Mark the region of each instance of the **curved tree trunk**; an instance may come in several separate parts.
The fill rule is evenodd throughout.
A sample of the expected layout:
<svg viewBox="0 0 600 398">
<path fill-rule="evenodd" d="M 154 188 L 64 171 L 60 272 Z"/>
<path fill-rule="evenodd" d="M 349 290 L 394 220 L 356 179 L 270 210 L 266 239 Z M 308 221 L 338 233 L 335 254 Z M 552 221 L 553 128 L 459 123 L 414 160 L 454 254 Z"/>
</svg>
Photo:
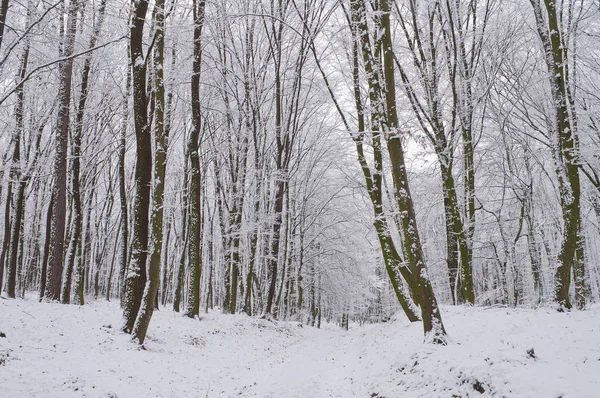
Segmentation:
<svg viewBox="0 0 600 398">
<path fill-rule="evenodd" d="M 576 266 L 578 279 L 576 282 L 583 284 L 583 255 L 577 256 L 578 247 L 583 243 L 580 236 L 581 214 L 580 204 L 581 200 L 581 192 L 579 172 L 579 151 L 576 133 L 577 123 L 576 115 L 570 104 L 570 84 L 567 66 L 568 43 L 564 43 L 560 20 L 562 12 L 556 7 L 563 7 L 552 0 L 544 0 L 543 7 L 539 0 L 529 0 L 533 8 L 538 33 L 545 56 L 552 98 L 554 123 L 554 137 L 553 152 L 556 172 L 559 184 L 559 191 L 563 222 L 563 235 L 558 260 L 559 265 L 556 271 L 555 278 L 556 282 L 555 299 L 561 309 L 571 309 L 571 303 L 569 293 L 572 271 Z M 578 291 L 585 291 L 581 286 Z M 576 263 L 581 260 L 581 264 Z"/>
<path fill-rule="evenodd" d="M 437 344 L 446 344 L 446 333 L 437 302 L 428 274 L 424 258 L 416 221 L 416 216 L 408 182 L 408 177 L 404 159 L 404 155 L 399 133 L 395 94 L 394 66 L 390 20 L 390 8 L 387 0 L 381 0 L 380 5 L 382 13 L 381 22 L 383 33 L 382 39 L 383 51 L 383 64 L 385 87 L 385 96 L 387 115 L 387 125 L 389 129 L 388 150 L 397 201 L 401 216 L 405 247 L 415 284 L 413 288 L 422 312 L 423 325 L 426 341 Z"/>
<path fill-rule="evenodd" d="M 405 290 L 403 278 L 412 292 L 414 285 L 414 278 L 405 261 L 400 255 L 392 239 L 383 205 L 382 177 L 383 173 L 383 159 L 380 129 L 384 126 L 385 115 L 381 95 L 381 84 L 380 79 L 374 68 L 367 23 L 365 18 L 366 12 L 365 4 L 360 1 L 353 0 L 350 4 L 350 22 L 354 41 L 353 56 L 353 74 L 354 94 L 359 126 L 359 135 L 354 137 L 358 158 L 366 183 L 368 192 L 373 206 L 374 216 L 374 224 L 379 240 L 385 267 L 396 296 L 408 319 L 412 322 L 419 321 L 418 309 L 409 295 Z M 362 56 L 369 86 L 369 98 L 371 105 L 371 130 L 373 130 L 374 172 L 370 169 L 364 153 L 363 135 L 366 130 L 366 124 L 364 116 L 365 106 L 361 101 L 359 70 L 359 53 Z M 418 299 L 418 295 L 412 293 L 413 298 Z"/>
</svg>

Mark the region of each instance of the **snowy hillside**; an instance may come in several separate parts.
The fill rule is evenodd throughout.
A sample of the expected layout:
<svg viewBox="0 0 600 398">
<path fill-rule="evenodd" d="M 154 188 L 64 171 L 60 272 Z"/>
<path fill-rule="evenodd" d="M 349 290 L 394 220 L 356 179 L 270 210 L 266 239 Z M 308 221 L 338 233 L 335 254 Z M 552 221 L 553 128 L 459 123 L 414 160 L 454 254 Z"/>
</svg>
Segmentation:
<svg viewBox="0 0 600 398">
<path fill-rule="evenodd" d="M 0 339 L 0 395 L 7 398 L 32 397 L 356 397 L 570 397 L 574 398 L 597 397 L 600 390 L 600 305 L 588 311 L 561 314 L 549 309 L 529 310 L 488 308 L 444 307 L 443 312 L 452 342 L 447 347 L 422 344 L 422 325 L 408 323 L 402 315 L 392 322 L 362 326 L 351 324 L 348 333 L 329 323 L 318 329 L 290 322 L 273 322 L 237 315 L 207 314 L 200 321 L 184 318 L 169 310 L 162 310 L 155 314 L 144 349 L 131 341 L 131 336 L 118 331 L 121 313 L 116 303 L 97 302 L 83 307 L 2 299 L 0 303 L 0 330 L 7 336 Z"/>
</svg>

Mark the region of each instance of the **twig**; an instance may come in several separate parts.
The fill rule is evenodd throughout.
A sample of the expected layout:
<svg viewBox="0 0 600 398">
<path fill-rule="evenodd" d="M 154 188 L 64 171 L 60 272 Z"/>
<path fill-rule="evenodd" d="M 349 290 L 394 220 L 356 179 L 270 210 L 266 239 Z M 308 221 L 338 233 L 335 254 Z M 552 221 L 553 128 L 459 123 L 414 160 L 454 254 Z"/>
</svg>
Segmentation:
<svg viewBox="0 0 600 398">
<path fill-rule="evenodd" d="M 27 81 L 37 72 L 58 63 L 63 62 L 67 60 L 76 58 L 115 43 L 116 43 L 128 37 L 125 35 L 118 38 L 97 46 L 67 57 L 62 57 L 47 63 L 41 65 L 33 69 L 17 84 L 7 92 L 4 95 L 0 100 L 0 106 L 20 87 Z"/>
</svg>

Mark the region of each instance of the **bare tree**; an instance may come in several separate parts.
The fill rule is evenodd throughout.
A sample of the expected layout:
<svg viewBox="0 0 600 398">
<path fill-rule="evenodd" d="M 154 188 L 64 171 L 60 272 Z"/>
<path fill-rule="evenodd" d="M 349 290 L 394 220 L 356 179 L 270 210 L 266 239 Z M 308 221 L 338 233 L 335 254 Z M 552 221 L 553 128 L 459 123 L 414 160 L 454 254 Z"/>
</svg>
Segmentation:
<svg viewBox="0 0 600 398">
<path fill-rule="evenodd" d="M 553 105 L 552 112 L 552 149 L 558 181 L 564 229 L 560 252 L 558 256 L 559 265 L 556 272 L 556 284 L 555 299 L 561 308 L 567 309 L 571 308 L 569 293 L 571 278 L 571 272 L 584 269 L 584 260 L 581 256 L 582 250 L 577 251 L 580 243 L 581 213 L 581 186 L 579 174 L 580 165 L 577 132 L 577 115 L 574 107 L 568 63 L 569 45 L 566 35 L 568 34 L 562 25 L 562 6 L 551 0 L 530 0 L 534 13 L 537 31 L 545 57 Z M 576 280 L 577 288 L 583 292 L 583 272 L 580 271 Z M 583 307 L 585 300 L 581 295 L 577 306 Z"/>
<path fill-rule="evenodd" d="M 134 219 L 131 249 L 131 257 L 125 277 L 125 287 L 123 301 L 123 321 L 122 331 L 131 332 L 133 328 L 141 303 L 147 277 L 146 266 L 148 247 L 148 227 L 150 196 L 150 187 L 152 175 L 152 146 L 148 116 L 148 98 L 146 90 L 147 63 L 144 57 L 143 43 L 145 22 L 148 6 L 148 0 L 132 1 L 133 10 L 129 44 L 132 70 L 133 113 L 136 137 L 136 161 L 135 178 L 136 192 L 133 213 Z"/>
<path fill-rule="evenodd" d="M 192 318 L 199 315 L 200 299 L 201 259 L 201 225 L 202 221 L 201 214 L 201 186 L 200 145 L 200 135 L 202 127 L 200 100 L 200 77 L 202 61 L 202 45 L 201 41 L 206 5 L 204 0 L 193 0 L 193 7 L 194 30 L 193 71 L 191 83 L 192 107 L 192 121 L 193 125 L 188 144 L 188 150 L 190 161 L 189 218 L 187 227 L 189 228 L 188 245 L 189 280 L 190 278 L 186 315 Z"/>
<path fill-rule="evenodd" d="M 151 220 L 152 228 L 152 239 L 150 245 L 150 257 L 148 267 L 148 277 L 142 299 L 142 305 L 138 313 L 134 328 L 132 332 L 134 338 L 138 340 L 139 344 L 143 344 L 153 312 L 160 282 L 160 268 L 162 256 L 163 237 L 164 191 L 164 184 L 166 164 L 167 142 L 168 138 L 165 131 L 165 105 L 164 66 L 165 18 L 165 0 L 156 0 L 154 7 L 155 35 L 155 43 L 153 61 L 155 84 L 155 98 L 156 104 L 154 130 L 155 142 L 153 199 Z"/>
<path fill-rule="evenodd" d="M 63 262 L 67 200 L 66 196 L 67 182 L 67 159 L 70 116 L 71 87 L 73 67 L 73 58 L 75 39 L 77 31 L 77 15 L 80 5 L 79 0 L 70 0 L 67 9 L 66 29 L 60 55 L 67 59 L 60 63 L 60 83 L 59 94 L 60 98 L 58 112 L 55 143 L 56 147 L 54 171 L 55 178 L 53 190 L 53 200 L 51 236 L 50 246 L 51 250 L 49 258 L 46 287 L 44 294 L 45 298 L 50 301 L 59 301 L 62 283 Z"/>
</svg>

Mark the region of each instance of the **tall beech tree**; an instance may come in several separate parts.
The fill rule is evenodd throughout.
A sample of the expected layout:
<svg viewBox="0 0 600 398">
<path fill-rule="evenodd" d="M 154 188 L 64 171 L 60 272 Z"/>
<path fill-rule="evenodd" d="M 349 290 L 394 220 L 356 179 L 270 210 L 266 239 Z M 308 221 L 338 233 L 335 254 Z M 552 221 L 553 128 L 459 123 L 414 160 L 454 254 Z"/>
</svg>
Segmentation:
<svg viewBox="0 0 600 398">
<path fill-rule="evenodd" d="M 387 271 L 399 301 L 408 317 L 412 321 L 418 320 L 412 300 L 404 292 L 401 275 L 409 288 L 412 298 L 420 306 L 426 340 L 436 344 L 446 344 L 446 334 L 437 302 L 427 271 L 416 222 L 416 216 L 409 186 L 397 115 L 389 4 L 385 1 L 378 3 L 378 8 L 369 10 L 368 1 L 358 0 L 350 0 L 349 9 L 344 9 L 353 38 L 352 61 L 353 88 L 359 123 L 358 135 L 353 137 L 362 171 L 365 178 L 366 186 L 374 208 L 375 225 Z M 382 145 L 382 134 L 386 141 L 394 186 L 394 195 L 397 208 L 400 212 L 400 232 L 403 248 L 402 253 L 406 258 L 402 259 L 393 241 L 383 208 L 382 199 L 383 158 Z M 362 59 L 367 78 L 369 94 L 370 125 L 371 141 L 373 148 L 373 162 L 375 171 L 371 170 L 363 149 L 363 141 L 366 131 L 366 121 L 363 115 L 367 109 L 362 100 L 358 58 Z M 328 80 L 323 68 L 319 65 L 320 72 L 325 81 L 335 106 L 347 130 L 351 131 L 349 124 Z M 372 21 L 378 34 L 373 38 L 369 31 L 368 20 L 369 15 L 373 17 Z M 318 63 L 318 57 L 313 46 L 313 53 Z"/>
<path fill-rule="evenodd" d="M 427 340 L 437 344 L 446 344 L 445 331 L 441 316 L 428 274 L 422 249 L 413 202 L 411 196 L 401 139 L 402 134 L 398 125 L 395 91 L 394 65 L 393 58 L 389 2 L 382 0 L 375 12 L 375 26 L 383 31 L 376 36 L 374 44 L 370 44 L 370 36 L 366 23 L 359 23 L 359 36 L 362 43 L 362 50 L 365 67 L 369 76 L 369 85 L 371 106 L 375 113 L 375 128 L 373 134 L 380 128 L 385 134 L 394 188 L 394 194 L 400 214 L 404 251 L 410 271 L 408 282 L 414 297 L 421 309 L 424 330 Z M 366 2 L 353 0 L 352 10 L 360 15 L 353 19 L 359 21 L 368 15 Z M 382 57 L 384 62 L 377 64 Z M 371 52 L 374 47 L 375 55 Z"/>
<path fill-rule="evenodd" d="M 71 152 L 72 156 L 71 164 L 72 193 L 73 231 L 71 237 L 71 241 L 67 257 L 67 266 L 63 285 L 61 302 L 69 304 L 71 299 L 71 281 L 77 254 L 80 249 L 83 224 L 83 215 L 81 199 L 80 177 L 81 161 L 80 163 L 82 141 L 82 137 L 84 126 L 84 120 L 89 89 L 89 84 L 93 53 L 91 52 L 86 55 L 81 75 L 80 90 L 76 113 L 74 130 L 72 136 Z M 90 38 L 89 47 L 91 49 L 95 47 L 103 25 L 107 0 L 101 0 L 97 13 L 97 18 Z M 82 267 L 78 267 L 76 271 L 76 304 L 84 305 L 84 298 L 83 277 L 84 271 Z M 78 265 L 83 266 L 83 262 L 79 261 Z"/>
<path fill-rule="evenodd" d="M 163 236 L 164 193 L 167 145 L 168 136 L 165 130 L 165 97 L 164 72 L 165 16 L 165 0 L 157 0 L 154 5 L 155 43 L 152 65 L 154 74 L 155 93 L 154 132 L 155 149 L 154 160 L 154 176 L 152 210 L 151 222 L 152 228 L 152 238 L 149 246 L 150 256 L 148 267 L 148 278 L 142 299 L 142 305 L 137 316 L 136 322 L 132 333 L 139 343 L 143 344 L 155 305 L 155 301 L 160 283 L 160 269 L 162 256 Z"/>
<path fill-rule="evenodd" d="M 125 278 L 126 274 L 128 257 L 129 217 L 127 193 L 125 164 L 126 152 L 126 140 L 129 115 L 129 98 L 131 91 L 131 68 L 129 64 L 125 79 L 125 91 L 122 100 L 122 110 L 121 115 L 122 119 L 122 123 L 120 127 L 120 132 L 118 148 L 118 167 L 119 189 L 120 221 L 122 225 L 122 229 L 120 245 L 119 262 L 120 277 L 119 280 L 121 284 L 120 289 L 121 305 L 123 305 L 124 297 Z"/>
<path fill-rule="evenodd" d="M 581 185 L 579 173 L 580 164 L 577 131 L 577 114 L 573 97 L 568 59 L 570 46 L 566 37 L 568 33 L 563 24 L 563 5 L 551 0 L 530 0 L 534 13 L 537 31 L 544 54 L 552 100 L 551 146 L 559 188 L 563 225 L 563 235 L 558 260 L 559 265 L 556 271 L 555 300 L 561 308 L 568 309 L 572 306 L 569 294 L 572 270 L 576 272 L 576 290 L 578 294 L 578 305 L 581 309 L 585 305 L 584 290 L 584 265 L 583 250 L 577 248 L 582 244 L 581 235 Z"/>
<path fill-rule="evenodd" d="M 295 52 L 286 52 L 286 38 L 290 33 L 296 36 L 301 32 L 290 32 L 287 20 L 291 20 L 294 8 L 308 26 L 317 27 L 320 23 L 319 19 L 322 15 L 314 4 L 308 1 L 299 6 L 292 1 L 284 0 L 270 3 L 270 18 L 265 22 L 268 38 L 270 56 L 273 61 L 274 87 L 274 119 L 275 147 L 274 191 L 272 231 L 268 261 L 268 273 L 269 277 L 266 303 L 263 315 L 269 317 L 272 313 L 276 297 L 277 281 L 285 266 L 285 259 L 280 257 L 282 246 L 282 231 L 284 212 L 289 185 L 290 176 L 296 141 L 301 132 L 303 121 L 302 104 L 308 91 L 304 86 L 307 61 L 310 51 L 306 40 L 302 37 L 294 47 Z M 301 31 L 303 36 L 309 31 L 304 27 Z"/>
<path fill-rule="evenodd" d="M 71 92 L 72 84 L 73 64 L 74 60 L 72 56 L 74 52 L 75 40 L 77 32 L 77 16 L 80 5 L 79 0 L 70 0 L 67 7 L 66 28 L 61 46 L 60 55 L 66 59 L 59 63 L 59 102 L 55 138 L 55 153 L 52 219 L 50 246 L 50 253 L 48 262 L 47 279 L 44 296 L 49 301 L 59 301 L 61 292 L 63 267 L 67 199 L 66 195 L 67 187 L 67 164 L 68 142 L 70 119 Z"/>
<path fill-rule="evenodd" d="M 392 238 L 384 210 L 384 195 L 382 187 L 383 167 L 383 157 L 381 141 L 381 131 L 384 114 L 382 106 L 381 89 L 381 78 L 374 69 L 373 59 L 367 21 L 367 13 L 365 4 L 354 0 L 350 5 L 348 20 L 352 34 L 353 40 L 352 60 L 354 97 L 358 123 L 358 134 L 353 137 L 356 147 L 358 158 L 373 207 L 375 220 L 374 225 L 377 232 L 386 269 L 397 298 L 405 313 L 411 322 L 418 321 L 417 309 L 413 301 L 415 297 L 409 296 L 404 287 L 402 277 L 411 285 L 412 277 L 398 251 Z M 373 148 L 373 171 L 369 166 L 364 150 L 363 141 L 368 129 L 365 117 L 366 107 L 362 99 L 359 71 L 359 63 L 362 58 L 367 76 L 369 88 L 369 100 L 372 105 L 370 127 L 372 134 L 371 140 Z M 380 57 L 380 47 L 376 47 L 376 57 Z"/>
<path fill-rule="evenodd" d="M 472 241 L 475 225 L 475 209 L 474 130 L 476 113 L 479 104 L 484 102 L 486 95 L 476 98 L 474 91 L 483 43 L 494 0 L 477 0 L 469 4 L 449 1 L 435 1 L 427 5 L 414 0 L 409 0 L 405 5 L 393 3 L 400 30 L 407 48 L 405 53 L 394 54 L 394 61 L 397 67 L 405 96 L 416 120 L 415 124 L 430 143 L 438 160 L 442 185 L 446 234 L 446 255 L 451 296 L 454 303 L 467 302 L 473 304 L 475 299 L 472 277 Z M 457 172 L 458 155 L 462 157 L 464 203 L 460 204 L 460 182 Z M 462 154 L 459 149 L 462 142 Z"/>
<path fill-rule="evenodd" d="M 148 98 L 146 90 L 147 63 L 144 57 L 144 29 L 148 7 L 148 0 L 132 0 L 132 12 L 129 44 L 132 75 L 133 113 L 136 141 L 135 195 L 133 211 L 133 233 L 131 245 L 131 256 L 125 277 L 125 283 L 123 303 L 123 321 L 122 330 L 126 332 L 132 331 L 141 303 L 147 277 L 146 265 L 148 250 L 150 191 L 152 175 L 152 151 L 151 128 L 148 118 Z"/>
<path fill-rule="evenodd" d="M 9 6 L 9 0 L 2 0 L 1 4 L 0 5 L 0 49 L 2 48 L 2 44 L 4 36 L 6 21 L 6 17 L 8 12 Z"/>
<path fill-rule="evenodd" d="M 16 298 L 16 285 L 17 263 L 23 208 L 23 203 L 25 184 L 22 183 L 17 186 L 17 194 L 14 203 L 14 208 L 11 232 L 10 236 L 5 236 L 5 241 L 8 247 L 7 279 L 7 292 L 9 297 Z M 25 95 L 24 88 L 20 87 L 17 91 L 17 103 L 15 109 L 16 129 L 13 140 L 14 144 L 14 150 L 12 160 L 12 165 L 10 174 L 11 180 L 21 180 L 21 141 L 24 134 L 24 129 Z M 29 54 L 29 43 L 27 43 L 21 59 L 21 64 L 19 70 L 19 78 L 22 79 L 27 70 Z M 12 195 L 10 184 L 7 195 Z M 7 197 L 7 204 L 11 203 L 11 199 Z M 0 286 L 2 281 L 0 277 Z M 2 267 L 4 263 L 0 263 Z"/>
<path fill-rule="evenodd" d="M 185 315 L 192 318 L 199 315 L 200 303 L 201 260 L 201 250 L 202 246 L 201 233 L 202 218 L 201 209 L 201 191 L 200 136 L 202 127 L 200 93 L 200 78 L 202 62 L 202 31 L 204 23 L 206 1 L 202 0 L 193 0 L 193 18 L 194 22 L 193 37 L 193 60 L 191 84 L 192 128 L 188 143 L 188 152 L 190 160 L 190 186 L 188 195 L 189 207 L 189 217 L 187 226 L 189 230 L 188 243 L 189 284 L 187 306 Z"/>
</svg>

